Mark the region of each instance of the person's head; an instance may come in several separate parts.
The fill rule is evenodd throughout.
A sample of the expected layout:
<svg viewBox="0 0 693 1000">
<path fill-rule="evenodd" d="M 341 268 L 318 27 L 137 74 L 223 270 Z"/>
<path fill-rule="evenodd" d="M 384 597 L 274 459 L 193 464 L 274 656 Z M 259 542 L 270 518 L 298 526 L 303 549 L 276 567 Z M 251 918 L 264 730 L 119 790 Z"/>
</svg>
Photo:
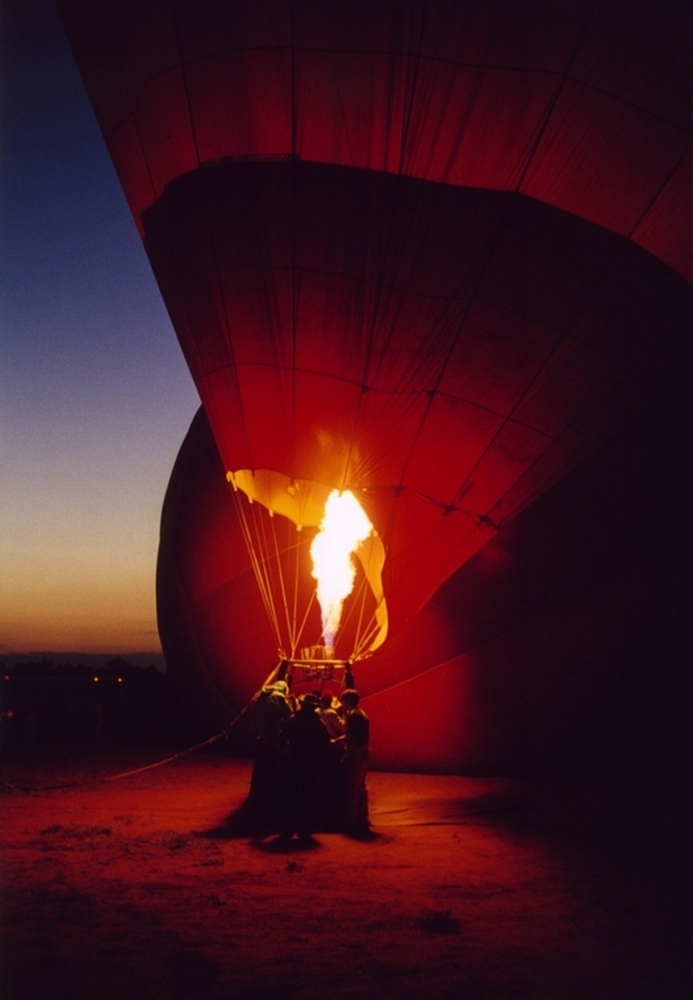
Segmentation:
<svg viewBox="0 0 693 1000">
<path fill-rule="evenodd" d="M 282 680 L 277 680 L 272 686 L 273 691 L 277 693 L 281 694 L 285 696 L 288 695 L 289 689 L 287 682 Z"/>
<path fill-rule="evenodd" d="M 331 692 L 327 691 L 322 691 L 319 696 L 318 700 L 320 708 L 327 708 L 331 707 L 332 703 L 332 696 Z"/>
<path fill-rule="evenodd" d="M 313 711 L 317 708 L 318 704 L 318 699 L 316 695 L 312 693 L 306 693 L 301 700 L 301 708 L 309 711 Z"/>
<path fill-rule="evenodd" d="M 356 709 L 358 706 L 360 698 L 359 693 L 354 689 L 347 688 L 340 694 L 340 700 L 345 709 L 349 711 Z"/>
</svg>

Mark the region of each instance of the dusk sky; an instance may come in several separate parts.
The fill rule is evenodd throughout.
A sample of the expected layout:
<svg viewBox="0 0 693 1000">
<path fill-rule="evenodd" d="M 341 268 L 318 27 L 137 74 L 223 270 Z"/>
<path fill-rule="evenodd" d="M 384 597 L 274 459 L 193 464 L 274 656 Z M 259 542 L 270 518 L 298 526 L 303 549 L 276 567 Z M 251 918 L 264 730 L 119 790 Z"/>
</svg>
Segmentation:
<svg viewBox="0 0 693 1000">
<path fill-rule="evenodd" d="M 0 654 L 35 651 L 117 653 L 158 651 L 154 583 L 161 506 L 173 462 L 199 401 L 51 0 L 3 0 L 0 25 L 1 95 L 0 122 Z"/>
</svg>

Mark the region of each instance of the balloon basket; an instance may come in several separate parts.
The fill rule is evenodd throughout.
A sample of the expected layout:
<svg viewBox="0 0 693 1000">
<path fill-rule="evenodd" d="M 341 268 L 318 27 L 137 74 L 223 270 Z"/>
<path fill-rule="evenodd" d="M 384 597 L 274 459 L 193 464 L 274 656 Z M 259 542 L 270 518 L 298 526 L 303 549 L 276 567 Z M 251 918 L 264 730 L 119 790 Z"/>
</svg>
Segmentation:
<svg viewBox="0 0 693 1000">
<path fill-rule="evenodd" d="M 322 646 L 314 646 L 299 650 L 300 656 L 289 658 L 285 661 L 286 667 L 286 678 L 293 690 L 295 686 L 302 689 L 311 684 L 321 689 L 326 682 L 336 680 L 340 686 L 351 686 L 353 682 L 353 676 L 351 672 L 352 665 L 349 660 L 337 659 L 332 656 L 332 650 Z"/>
</svg>

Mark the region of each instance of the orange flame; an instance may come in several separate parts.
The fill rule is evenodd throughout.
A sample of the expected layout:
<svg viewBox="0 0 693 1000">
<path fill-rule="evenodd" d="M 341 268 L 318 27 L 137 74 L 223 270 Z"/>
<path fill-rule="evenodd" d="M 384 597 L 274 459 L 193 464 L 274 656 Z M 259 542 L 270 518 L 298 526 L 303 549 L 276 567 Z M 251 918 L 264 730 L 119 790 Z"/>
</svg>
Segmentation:
<svg viewBox="0 0 693 1000">
<path fill-rule="evenodd" d="M 313 561 L 313 576 L 317 581 L 317 595 L 322 617 L 322 637 L 326 647 L 333 648 L 341 617 L 344 601 L 352 591 L 356 570 L 353 555 L 359 544 L 365 540 L 373 530 L 373 526 L 357 500 L 350 491 L 340 492 L 334 489 L 326 501 L 324 516 L 318 533 L 311 544 L 311 554 Z"/>
</svg>

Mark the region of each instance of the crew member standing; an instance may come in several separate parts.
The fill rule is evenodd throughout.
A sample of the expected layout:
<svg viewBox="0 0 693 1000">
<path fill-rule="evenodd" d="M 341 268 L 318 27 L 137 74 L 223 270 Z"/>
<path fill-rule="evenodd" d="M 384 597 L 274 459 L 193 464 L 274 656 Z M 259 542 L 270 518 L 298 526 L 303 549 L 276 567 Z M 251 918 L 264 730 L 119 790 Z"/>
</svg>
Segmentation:
<svg viewBox="0 0 693 1000">
<path fill-rule="evenodd" d="M 324 796 L 330 741 L 328 731 L 317 714 L 318 700 L 316 694 L 307 694 L 301 698 L 299 711 L 288 721 L 285 731 L 287 747 L 287 771 L 282 828 L 283 836 L 288 840 L 296 833 L 301 840 L 308 839 L 320 822 L 320 807 Z"/>
<path fill-rule="evenodd" d="M 359 706 L 360 697 L 356 689 L 350 688 L 343 691 L 339 697 L 345 712 L 345 748 L 343 760 L 344 778 L 344 827 L 347 832 L 358 836 L 368 833 L 370 826 L 368 815 L 368 798 L 366 780 L 369 757 L 369 737 L 370 723 L 367 715 Z"/>
<path fill-rule="evenodd" d="M 285 681 L 281 680 L 264 686 L 255 703 L 253 720 L 256 738 L 255 742 L 254 761 L 248 801 L 263 820 L 271 821 L 278 816 L 284 788 L 286 767 L 285 736 L 286 725 L 292 716 L 292 709 L 288 699 L 289 688 Z"/>
</svg>

